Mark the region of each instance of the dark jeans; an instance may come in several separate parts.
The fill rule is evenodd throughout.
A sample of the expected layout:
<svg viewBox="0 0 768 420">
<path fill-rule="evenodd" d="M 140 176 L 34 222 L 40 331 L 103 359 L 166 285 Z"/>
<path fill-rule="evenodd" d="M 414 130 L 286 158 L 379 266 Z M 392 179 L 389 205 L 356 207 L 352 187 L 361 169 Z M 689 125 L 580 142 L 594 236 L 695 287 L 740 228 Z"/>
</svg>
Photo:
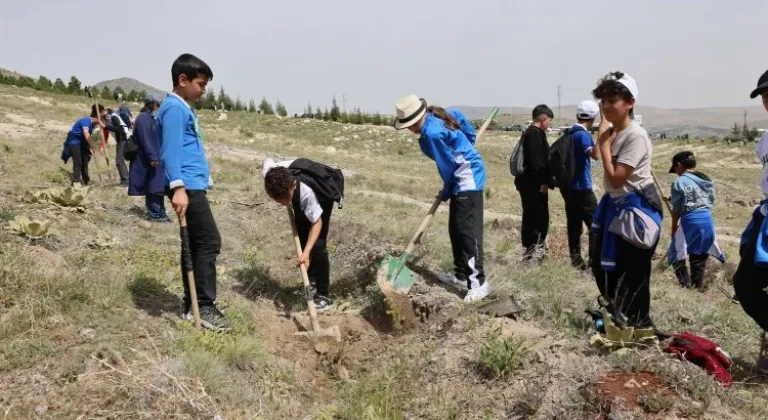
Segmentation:
<svg viewBox="0 0 768 420">
<path fill-rule="evenodd" d="M 742 307 L 747 314 L 756 321 L 763 330 L 768 331 L 768 294 L 765 290 L 768 285 L 768 268 L 761 268 L 755 264 L 754 259 L 756 248 L 757 235 L 760 234 L 760 227 L 764 219 L 758 212 L 758 220 L 756 220 L 756 228 L 746 244 L 740 250 L 741 261 L 733 278 L 733 284 L 736 295 Z"/>
<path fill-rule="evenodd" d="M 538 189 L 526 190 L 519 191 L 521 197 L 522 209 L 522 219 L 521 234 L 522 244 L 525 249 L 525 255 L 526 259 L 531 258 L 538 247 L 543 247 L 548 233 L 549 223 L 548 193 L 541 193 Z"/>
<path fill-rule="evenodd" d="M 147 193 L 145 196 L 145 203 L 147 210 L 148 217 L 151 219 L 164 219 L 168 217 L 164 205 L 164 201 L 165 197 L 161 194 L 153 194 Z"/>
<path fill-rule="evenodd" d="M 127 141 L 123 140 L 124 141 L 117 141 L 116 154 L 115 158 L 116 164 L 118 170 L 121 183 L 124 183 L 128 181 L 128 169 L 124 157 L 124 152 Z"/>
<path fill-rule="evenodd" d="M 455 275 L 457 279 L 467 282 L 468 289 L 478 288 L 486 282 L 483 267 L 483 191 L 474 192 L 463 192 L 451 197 L 449 212 L 449 232 L 453 254 Z"/>
<path fill-rule="evenodd" d="M 614 271 L 608 273 L 601 268 L 602 233 L 590 233 L 590 257 L 592 261 L 592 271 L 601 295 L 609 301 L 629 319 L 630 325 L 641 328 L 646 328 L 654 326 L 650 317 L 650 281 L 652 266 L 651 261 L 655 251 L 655 246 L 651 249 L 640 249 L 619 238 L 617 245 L 616 266 Z"/>
<path fill-rule="evenodd" d="M 572 265 L 577 267 L 581 267 L 585 265 L 581 252 L 581 237 L 583 233 L 583 225 L 590 229 L 593 221 L 593 217 L 597 207 L 597 200 L 592 190 L 561 190 L 561 194 L 564 200 L 567 223 L 567 231 L 570 257 Z"/>
<path fill-rule="evenodd" d="M 692 286 L 696 288 L 701 288 L 703 285 L 703 281 L 706 265 L 709 256 L 707 253 L 702 255 L 689 255 L 689 261 L 691 268 L 690 275 L 685 261 L 678 261 L 673 264 L 674 271 L 679 282 L 682 287 L 689 288 Z"/>
<path fill-rule="evenodd" d="M 317 290 L 317 294 L 324 297 L 329 297 L 330 275 L 330 263 L 327 248 L 327 238 L 329 230 L 331 216 L 334 204 L 333 202 L 325 203 L 320 203 L 323 212 L 321 216 L 322 224 L 321 232 L 310 254 L 310 263 L 308 274 L 311 282 L 315 283 Z M 306 247 L 307 242 L 312 225 L 303 212 L 297 209 L 294 214 L 302 249 Z"/>
<path fill-rule="evenodd" d="M 88 167 L 91 157 L 91 153 L 87 143 L 67 146 L 73 163 L 73 170 L 71 178 L 72 183 L 81 183 L 86 186 L 90 183 L 90 179 L 88 171 Z"/>
<path fill-rule="evenodd" d="M 216 285 L 216 260 L 221 248 L 221 238 L 211 211 L 205 190 L 186 190 L 189 202 L 185 217 L 187 222 L 191 253 L 198 301 L 200 305 L 212 305 L 215 301 L 217 296 Z M 187 272 L 182 268 L 182 278 L 184 290 L 184 303 L 188 305 L 191 301 L 188 284 Z M 168 197 L 173 197 L 171 192 Z"/>
</svg>

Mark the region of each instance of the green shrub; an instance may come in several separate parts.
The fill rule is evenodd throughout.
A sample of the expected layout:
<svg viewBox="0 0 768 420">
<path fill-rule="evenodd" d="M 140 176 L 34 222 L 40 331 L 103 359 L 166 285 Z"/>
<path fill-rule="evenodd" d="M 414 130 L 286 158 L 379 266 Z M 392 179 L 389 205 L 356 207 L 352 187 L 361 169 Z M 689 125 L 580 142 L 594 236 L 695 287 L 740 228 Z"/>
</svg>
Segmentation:
<svg viewBox="0 0 768 420">
<path fill-rule="evenodd" d="M 529 348 L 525 341 L 512 336 L 506 337 L 502 337 L 501 329 L 497 328 L 490 332 L 487 337 L 480 350 L 477 365 L 482 374 L 492 379 L 496 379 L 505 377 L 521 367 L 525 358 L 529 352 Z"/>
</svg>

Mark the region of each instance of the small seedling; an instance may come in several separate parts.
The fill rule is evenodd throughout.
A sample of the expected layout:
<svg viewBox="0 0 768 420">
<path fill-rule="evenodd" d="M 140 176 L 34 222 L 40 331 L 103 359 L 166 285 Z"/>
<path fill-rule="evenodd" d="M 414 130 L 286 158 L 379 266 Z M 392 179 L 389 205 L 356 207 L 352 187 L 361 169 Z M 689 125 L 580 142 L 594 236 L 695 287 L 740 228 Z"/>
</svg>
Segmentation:
<svg viewBox="0 0 768 420">
<path fill-rule="evenodd" d="M 503 337 L 499 327 L 489 333 L 479 352 L 479 358 L 477 362 L 480 371 L 486 376 L 493 379 L 505 377 L 522 366 L 523 362 L 529 351 L 528 347 L 524 340 L 511 336 L 507 337 Z"/>
</svg>

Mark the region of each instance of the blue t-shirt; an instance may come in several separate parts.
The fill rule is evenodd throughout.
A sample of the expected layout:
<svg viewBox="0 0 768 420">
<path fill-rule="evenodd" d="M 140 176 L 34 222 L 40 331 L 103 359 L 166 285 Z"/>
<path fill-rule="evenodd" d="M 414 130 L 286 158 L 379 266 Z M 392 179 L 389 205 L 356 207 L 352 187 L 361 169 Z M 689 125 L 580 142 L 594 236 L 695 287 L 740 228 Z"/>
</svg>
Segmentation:
<svg viewBox="0 0 768 420">
<path fill-rule="evenodd" d="M 595 146 L 591 135 L 586 131 L 585 127 L 579 124 L 574 124 L 571 129 L 571 135 L 573 146 L 573 153 L 575 166 L 574 177 L 571 190 L 592 190 L 591 165 L 591 157 L 588 155 Z"/>
<path fill-rule="evenodd" d="M 92 133 L 94 124 L 90 117 L 83 117 L 75 122 L 72 128 L 69 132 L 67 136 L 66 144 L 71 145 L 78 145 L 86 141 L 83 129 L 87 128 L 89 133 Z"/>
</svg>

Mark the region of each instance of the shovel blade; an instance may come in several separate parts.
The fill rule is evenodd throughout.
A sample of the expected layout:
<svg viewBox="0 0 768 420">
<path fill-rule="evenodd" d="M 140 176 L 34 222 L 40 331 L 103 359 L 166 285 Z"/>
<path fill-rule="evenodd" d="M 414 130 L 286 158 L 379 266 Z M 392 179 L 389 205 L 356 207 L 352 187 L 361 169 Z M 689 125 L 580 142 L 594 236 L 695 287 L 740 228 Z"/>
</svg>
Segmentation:
<svg viewBox="0 0 768 420">
<path fill-rule="evenodd" d="M 505 296 L 497 300 L 483 305 L 478 308 L 478 311 L 495 317 L 501 317 L 514 316 L 524 311 L 517 299 L 512 296 Z"/>
<path fill-rule="evenodd" d="M 398 258 L 388 257 L 380 264 L 377 278 L 380 281 L 386 281 L 391 289 L 392 290 L 399 294 L 407 294 L 414 283 L 414 276 L 412 272 L 405 264 L 402 258 Z"/>
</svg>

